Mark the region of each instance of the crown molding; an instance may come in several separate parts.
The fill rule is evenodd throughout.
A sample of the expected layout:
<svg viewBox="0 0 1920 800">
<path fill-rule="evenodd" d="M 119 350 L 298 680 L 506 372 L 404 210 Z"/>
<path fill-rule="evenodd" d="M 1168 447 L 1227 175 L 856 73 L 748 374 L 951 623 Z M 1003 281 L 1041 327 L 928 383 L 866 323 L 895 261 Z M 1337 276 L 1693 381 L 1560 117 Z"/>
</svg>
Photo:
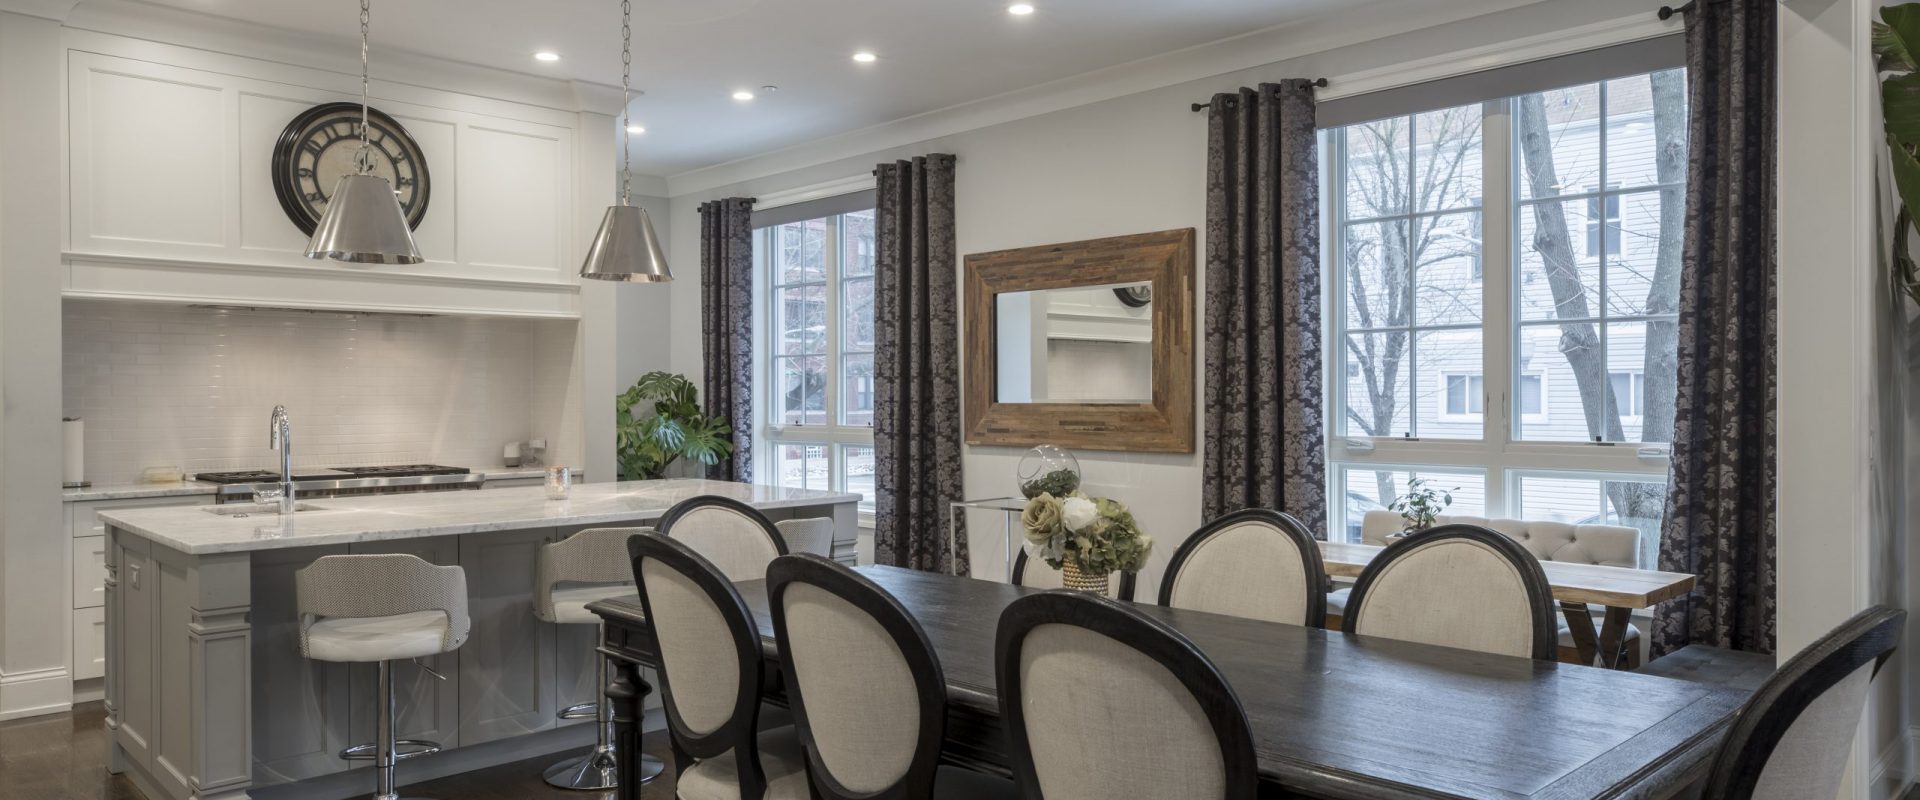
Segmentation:
<svg viewBox="0 0 1920 800">
<path fill-rule="evenodd" d="M 760 177 L 813 166 L 1102 101 L 1264 66 L 1366 42 L 1535 4 L 1544 0 L 1450 0 L 1446 3 L 1394 0 L 1323 14 L 1303 20 L 1110 67 L 757 155 L 684 172 L 668 177 L 673 196 L 702 192 Z"/>
<path fill-rule="evenodd" d="M 163 6 L 119 0 L 0 0 L 0 5 L 65 6 L 70 10 L 60 18 L 66 28 L 206 52 L 359 76 L 358 50 L 348 40 L 303 33 Z M 619 88 L 585 81 L 550 78 L 464 62 L 435 58 L 387 47 L 378 51 L 376 73 L 380 82 L 444 91 L 568 112 L 593 111 L 606 114 L 608 97 L 616 114 L 619 108 Z"/>
<path fill-rule="evenodd" d="M 0 0 L 0 12 L 10 13 L 62 22 L 67 18 L 80 0 Z"/>
</svg>

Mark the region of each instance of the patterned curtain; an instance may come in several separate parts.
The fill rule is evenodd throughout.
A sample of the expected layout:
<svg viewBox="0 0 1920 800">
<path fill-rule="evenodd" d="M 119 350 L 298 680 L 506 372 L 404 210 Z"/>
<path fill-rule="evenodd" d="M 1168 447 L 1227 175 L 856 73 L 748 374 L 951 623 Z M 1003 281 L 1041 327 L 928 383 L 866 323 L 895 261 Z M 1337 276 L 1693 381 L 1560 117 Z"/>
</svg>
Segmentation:
<svg viewBox="0 0 1920 800">
<path fill-rule="evenodd" d="M 877 499 L 875 545 L 876 563 L 963 575 L 970 567 L 964 532 L 949 546 L 947 509 L 962 496 L 954 184 L 954 156 L 937 154 L 880 166 L 877 170 L 875 324 L 875 394 L 874 427 Z"/>
<path fill-rule="evenodd" d="M 751 198 L 729 198 L 701 204 L 701 266 L 704 399 L 707 414 L 725 419 L 733 430 L 734 453 L 708 469 L 708 479 L 752 482 L 752 282 L 753 262 L 752 253 Z"/>
<path fill-rule="evenodd" d="M 1700 0 L 1687 15 L 1687 60 L 1690 114 L 1686 218 L 1679 305 L 1676 406 L 1669 489 L 1661 532 L 1660 569 L 1697 575 L 1696 588 L 1687 596 L 1661 606 L 1654 623 L 1652 644 L 1655 655 L 1692 643 L 1771 653 L 1776 641 L 1775 297 L 1775 24 L 1777 0 Z"/>
<path fill-rule="evenodd" d="M 1208 208 L 1206 237 L 1205 406 L 1202 511 L 1208 521 L 1244 508 L 1270 508 L 1294 514 L 1324 539 L 1327 515 L 1325 448 L 1323 426 L 1319 244 L 1319 195 L 1313 88 L 1308 80 L 1291 80 L 1214 96 L 1209 109 Z"/>
</svg>

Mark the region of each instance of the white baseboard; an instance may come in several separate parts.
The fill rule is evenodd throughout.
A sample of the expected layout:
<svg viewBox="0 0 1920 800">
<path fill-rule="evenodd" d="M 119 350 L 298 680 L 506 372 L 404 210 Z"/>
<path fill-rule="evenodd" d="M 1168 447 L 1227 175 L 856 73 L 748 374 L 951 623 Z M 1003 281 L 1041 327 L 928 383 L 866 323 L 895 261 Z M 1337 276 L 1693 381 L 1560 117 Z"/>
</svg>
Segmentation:
<svg viewBox="0 0 1920 800">
<path fill-rule="evenodd" d="M 1920 726 L 1908 728 L 1904 735 L 1888 743 L 1874 758 L 1868 778 L 1868 796 L 1877 800 L 1898 800 L 1915 784 L 1915 776 L 1912 767 L 1917 749 L 1920 745 Z"/>
<path fill-rule="evenodd" d="M 73 683 L 65 666 L 0 675 L 0 721 L 64 712 L 72 708 Z"/>
</svg>

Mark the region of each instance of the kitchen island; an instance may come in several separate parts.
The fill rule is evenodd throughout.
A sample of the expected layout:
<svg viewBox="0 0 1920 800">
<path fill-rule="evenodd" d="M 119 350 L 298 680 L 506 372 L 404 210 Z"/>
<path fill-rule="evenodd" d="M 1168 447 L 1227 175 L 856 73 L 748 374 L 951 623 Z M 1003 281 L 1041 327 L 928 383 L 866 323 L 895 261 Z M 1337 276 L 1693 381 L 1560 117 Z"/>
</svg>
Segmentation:
<svg viewBox="0 0 1920 800">
<path fill-rule="evenodd" d="M 540 486 L 300 501 L 301 511 L 282 517 L 230 505 L 102 511 L 107 537 L 107 705 L 111 770 L 124 773 L 152 800 L 345 797 L 366 793 L 371 777 L 337 758 L 341 748 L 374 739 L 374 666 L 308 661 L 299 652 L 293 573 L 320 556 L 345 553 L 411 553 L 437 564 L 458 564 L 466 571 L 472 629 L 459 651 L 395 666 L 400 737 L 440 741 L 446 752 L 405 762 L 402 780 L 417 780 L 587 744 L 592 725 L 560 723 L 559 709 L 595 698 L 592 628 L 546 624 L 533 616 L 537 548 L 587 527 L 647 525 L 680 500 L 702 495 L 730 496 L 777 518 L 833 517 L 837 552 L 856 535 L 858 495 L 701 480 L 667 480 L 577 485 L 568 500 L 549 501 Z"/>
</svg>

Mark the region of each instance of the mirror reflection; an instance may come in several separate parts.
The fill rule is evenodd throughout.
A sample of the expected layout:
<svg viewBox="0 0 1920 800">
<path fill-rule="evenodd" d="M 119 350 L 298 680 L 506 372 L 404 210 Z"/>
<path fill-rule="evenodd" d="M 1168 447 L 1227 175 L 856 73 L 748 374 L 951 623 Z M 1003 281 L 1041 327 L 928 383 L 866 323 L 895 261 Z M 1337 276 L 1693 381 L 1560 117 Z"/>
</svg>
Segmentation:
<svg viewBox="0 0 1920 800">
<path fill-rule="evenodd" d="M 1152 402 L 1153 323 L 1151 282 L 999 293 L 995 298 L 996 400 L 1001 403 L 1139 404 Z"/>
</svg>

